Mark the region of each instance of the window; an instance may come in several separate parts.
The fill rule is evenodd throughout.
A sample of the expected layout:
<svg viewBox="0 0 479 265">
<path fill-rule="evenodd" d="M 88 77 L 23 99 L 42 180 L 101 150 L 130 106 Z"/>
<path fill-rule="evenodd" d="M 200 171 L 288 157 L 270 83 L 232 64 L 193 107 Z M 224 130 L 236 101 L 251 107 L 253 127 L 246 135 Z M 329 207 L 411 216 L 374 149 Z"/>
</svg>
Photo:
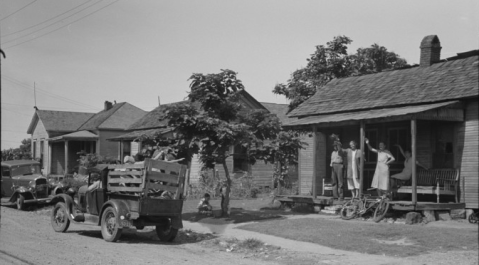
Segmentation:
<svg viewBox="0 0 479 265">
<path fill-rule="evenodd" d="M 409 131 L 409 128 L 405 127 L 400 127 L 396 128 L 389 128 L 388 131 L 388 140 L 386 144 L 387 146 L 386 148 L 390 151 L 395 158 L 397 164 L 399 162 L 404 162 L 405 158 L 404 157 L 401 153 L 398 147 L 394 146 L 397 144 L 399 145 L 403 148 L 404 152 L 406 150 L 410 150 L 411 148 L 411 135 Z"/>
<path fill-rule="evenodd" d="M 453 126 L 442 125 L 437 127 L 434 133 L 436 138 L 434 151 L 433 156 L 433 168 L 450 168 L 454 167 L 453 162 Z"/>
<path fill-rule="evenodd" d="M 248 164 L 247 153 L 247 149 L 244 147 L 240 145 L 236 145 L 234 148 L 233 159 L 233 172 L 248 172 L 249 162 Z"/>
<path fill-rule="evenodd" d="M 10 168 L 8 167 L 2 167 L 1 169 L 1 173 L 2 177 L 10 177 Z"/>
</svg>

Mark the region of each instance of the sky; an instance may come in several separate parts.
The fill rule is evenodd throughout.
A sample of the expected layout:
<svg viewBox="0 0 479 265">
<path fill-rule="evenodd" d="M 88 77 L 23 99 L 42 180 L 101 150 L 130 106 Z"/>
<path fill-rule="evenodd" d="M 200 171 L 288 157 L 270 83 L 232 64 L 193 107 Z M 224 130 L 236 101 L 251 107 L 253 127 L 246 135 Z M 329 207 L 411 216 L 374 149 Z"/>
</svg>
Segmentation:
<svg viewBox="0 0 479 265">
<path fill-rule="evenodd" d="M 272 93 L 274 85 L 287 82 L 292 72 L 307 65 L 306 59 L 314 52 L 317 45 L 322 45 L 339 35 L 349 36 L 354 41 L 349 47 L 349 53 L 376 43 L 398 54 L 412 64 L 419 63 L 420 43 L 426 35 L 438 35 L 442 47 L 441 58 L 451 57 L 459 53 L 479 48 L 479 0 L 449 1 L 438 0 L 410 1 L 366 0 L 360 1 L 290 0 L 200 0 L 195 1 L 129 0 L 0 0 L 0 47 L 7 57 L 1 59 L 1 150 L 18 147 L 22 139 L 29 138 L 27 130 L 33 116 L 35 104 L 39 109 L 96 113 L 102 110 L 105 101 L 128 102 L 148 112 L 159 105 L 183 100 L 187 95 L 189 88 L 188 78 L 194 73 L 219 73 L 223 68 L 237 72 L 247 91 L 260 102 L 289 103 L 284 97 Z"/>
</svg>

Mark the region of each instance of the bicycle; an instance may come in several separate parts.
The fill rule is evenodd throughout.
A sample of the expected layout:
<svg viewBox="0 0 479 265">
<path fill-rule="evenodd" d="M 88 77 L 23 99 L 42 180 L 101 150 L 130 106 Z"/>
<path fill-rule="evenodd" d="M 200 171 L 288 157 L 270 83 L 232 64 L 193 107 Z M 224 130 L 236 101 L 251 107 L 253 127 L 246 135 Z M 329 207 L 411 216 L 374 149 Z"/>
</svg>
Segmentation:
<svg viewBox="0 0 479 265">
<path fill-rule="evenodd" d="M 371 199 L 371 194 L 362 194 L 360 198 L 353 198 L 345 203 L 343 205 L 340 211 L 340 215 L 343 220 L 349 220 L 355 218 L 356 216 L 365 214 L 366 212 L 374 210 L 373 219 L 376 223 L 382 220 L 386 214 L 388 210 L 389 206 L 389 201 L 388 196 L 389 195 L 385 194 L 377 198 Z"/>
<path fill-rule="evenodd" d="M 473 212 L 469 217 L 468 219 L 469 223 L 474 223 L 472 224 L 479 223 L 479 217 L 477 213 Z"/>
</svg>

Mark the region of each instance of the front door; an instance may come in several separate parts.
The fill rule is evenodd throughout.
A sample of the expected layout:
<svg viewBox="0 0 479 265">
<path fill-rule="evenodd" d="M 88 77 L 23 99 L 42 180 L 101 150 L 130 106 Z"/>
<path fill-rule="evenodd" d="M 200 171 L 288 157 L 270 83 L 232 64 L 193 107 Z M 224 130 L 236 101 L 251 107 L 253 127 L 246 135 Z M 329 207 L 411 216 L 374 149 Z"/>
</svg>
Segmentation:
<svg viewBox="0 0 479 265">
<path fill-rule="evenodd" d="M 88 204 L 88 212 L 93 215 L 99 215 L 100 212 L 104 202 L 104 192 L 105 192 L 103 188 L 98 188 L 92 191 L 87 191 L 86 196 L 87 196 Z"/>
</svg>

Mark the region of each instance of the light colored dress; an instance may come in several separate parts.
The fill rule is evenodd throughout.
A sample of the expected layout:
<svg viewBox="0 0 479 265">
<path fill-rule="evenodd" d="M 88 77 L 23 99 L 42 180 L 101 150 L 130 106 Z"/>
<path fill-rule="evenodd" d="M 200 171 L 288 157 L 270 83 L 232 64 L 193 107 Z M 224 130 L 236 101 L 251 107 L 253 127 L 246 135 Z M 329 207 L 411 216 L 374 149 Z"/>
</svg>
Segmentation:
<svg viewBox="0 0 479 265">
<path fill-rule="evenodd" d="M 378 161 L 375 172 L 372 182 L 371 187 L 376 188 L 382 190 L 389 190 L 389 167 L 386 163 L 389 159 L 393 158 L 392 154 L 388 151 L 387 150 L 383 151 L 377 150 L 378 157 Z"/>
<path fill-rule="evenodd" d="M 394 175 L 390 177 L 402 180 L 408 180 L 411 178 L 412 174 L 412 166 L 413 168 L 412 158 L 410 158 L 404 161 L 404 168 L 402 172 Z"/>
</svg>

